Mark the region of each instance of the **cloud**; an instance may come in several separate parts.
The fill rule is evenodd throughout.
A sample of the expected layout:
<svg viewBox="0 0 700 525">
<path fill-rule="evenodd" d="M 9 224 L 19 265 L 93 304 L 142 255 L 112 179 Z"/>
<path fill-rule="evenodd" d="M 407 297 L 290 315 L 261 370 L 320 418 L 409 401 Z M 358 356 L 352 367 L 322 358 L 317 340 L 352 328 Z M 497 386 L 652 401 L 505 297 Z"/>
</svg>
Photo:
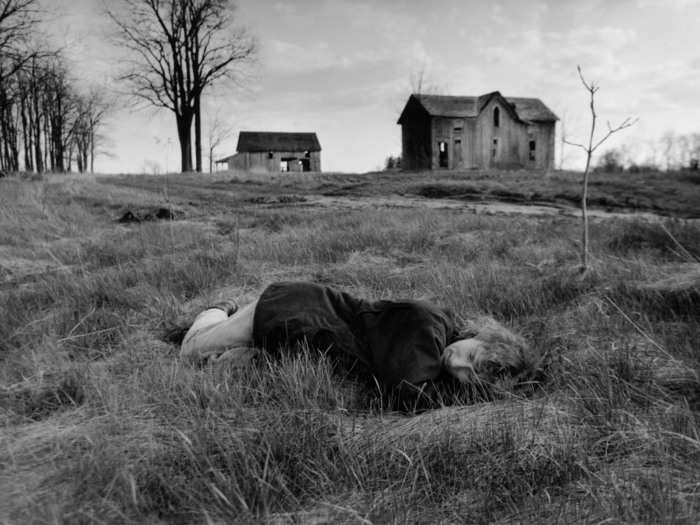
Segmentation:
<svg viewBox="0 0 700 525">
<path fill-rule="evenodd" d="M 638 8 L 660 8 L 667 9 L 669 8 L 677 10 L 683 10 L 689 8 L 700 6 L 700 0 L 637 0 L 636 4 Z"/>
</svg>

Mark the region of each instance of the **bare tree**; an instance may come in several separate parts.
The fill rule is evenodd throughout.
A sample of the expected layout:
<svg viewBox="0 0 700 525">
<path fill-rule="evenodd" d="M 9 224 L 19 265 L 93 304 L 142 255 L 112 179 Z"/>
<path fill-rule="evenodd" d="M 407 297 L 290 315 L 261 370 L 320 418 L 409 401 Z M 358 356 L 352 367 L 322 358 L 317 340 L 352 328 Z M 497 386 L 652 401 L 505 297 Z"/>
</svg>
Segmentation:
<svg viewBox="0 0 700 525">
<path fill-rule="evenodd" d="M 444 88 L 434 83 L 429 80 L 429 73 L 427 72 L 426 65 L 422 64 L 419 69 L 414 70 L 409 76 L 409 86 L 412 94 L 440 94 L 440 92 L 444 92 Z"/>
<path fill-rule="evenodd" d="M 26 44 L 38 20 L 38 0 L 0 0 L 0 83 L 5 78 L 12 75 L 24 65 L 31 56 L 26 50 Z"/>
<path fill-rule="evenodd" d="M 48 64 L 45 80 L 43 103 L 43 111 L 45 116 L 49 141 L 48 148 L 51 170 L 60 173 L 70 170 L 72 156 L 73 136 L 77 119 L 77 99 L 75 92 L 74 85 L 69 77 L 67 64 L 58 56 Z"/>
<path fill-rule="evenodd" d="M 583 85 L 590 95 L 591 126 L 587 144 L 574 143 L 567 140 L 566 143 L 581 148 L 586 154 L 586 162 L 582 180 L 582 195 L 581 199 L 582 221 L 582 237 L 581 268 L 582 272 L 586 272 L 589 267 L 589 234 L 587 205 L 589 176 L 593 154 L 609 137 L 618 132 L 635 124 L 637 119 L 626 118 L 617 126 L 613 127 L 608 120 L 607 125 L 607 131 L 603 137 L 595 142 L 595 136 L 597 117 L 595 106 L 595 93 L 599 90 L 599 86 L 593 82 L 587 82 L 584 77 L 580 66 L 577 66 L 579 77 Z"/>
<path fill-rule="evenodd" d="M 223 78 L 233 78 L 240 64 L 254 57 L 255 43 L 245 32 L 233 29 L 233 3 L 229 0 L 120 0 L 121 12 L 113 9 L 107 12 L 118 28 L 120 42 L 132 55 L 129 69 L 123 77 L 130 85 L 133 95 L 151 105 L 171 110 L 175 115 L 181 154 L 181 168 L 183 172 L 192 170 L 192 151 L 191 134 L 193 121 L 195 125 L 196 168 L 201 171 L 201 97 L 204 90 Z"/>
<path fill-rule="evenodd" d="M 107 116 L 113 107 L 112 102 L 106 97 L 102 91 L 93 87 L 89 92 L 77 96 L 77 117 L 73 134 L 76 148 L 76 162 L 78 171 L 82 173 L 88 171 L 94 174 L 94 160 L 99 152 L 98 148 L 103 141 L 103 137 L 100 131 Z"/>
<path fill-rule="evenodd" d="M 204 90 L 221 79 L 232 79 L 238 71 L 238 66 L 251 60 L 255 52 L 255 43 L 245 30 L 234 26 L 233 17 L 235 7 L 230 0 L 184 0 L 188 29 L 186 50 L 191 57 L 195 90 L 195 170 L 202 172 L 201 97 Z"/>
<path fill-rule="evenodd" d="M 216 148 L 220 146 L 223 141 L 230 137 L 233 133 L 233 127 L 221 119 L 218 114 L 212 118 L 208 127 L 207 134 L 209 150 L 208 149 L 209 157 L 209 173 L 213 173 L 214 152 Z"/>
<path fill-rule="evenodd" d="M 661 145 L 663 153 L 666 170 L 669 171 L 671 170 L 674 161 L 677 156 L 677 142 L 675 134 L 672 130 L 667 130 L 662 136 L 660 140 Z"/>
</svg>

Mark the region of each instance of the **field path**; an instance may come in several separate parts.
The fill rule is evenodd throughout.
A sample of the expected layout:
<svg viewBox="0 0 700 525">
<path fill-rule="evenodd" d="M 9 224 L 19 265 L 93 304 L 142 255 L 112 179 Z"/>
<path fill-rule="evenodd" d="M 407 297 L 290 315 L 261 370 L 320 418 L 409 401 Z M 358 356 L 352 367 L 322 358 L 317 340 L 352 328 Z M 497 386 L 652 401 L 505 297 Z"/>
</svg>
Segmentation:
<svg viewBox="0 0 700 525">
<path fill-rule="evenodd" d="M 487 215 L 565 216 L 570 217 L 580 217 L 580 210 L 572 206 L 537 203 L 533 204 L 519 204 L 495 201 L 473 202 L 467 202 L 455 199 L 440 199 L 399 195 L 393 195 L 376 197 L 366 196 L 360 197 L 319 195 L 308 197 L 304 200 L 294 204 L 304 206 L 337 207 L 357 209 L 383 207 L 402 208 L 451 209 Z M 652 222 L 658 222 L 669 218 L 663 215 L 649 212 L 623 211 L 608 211 L 597 209 L 589 209 L 589 216 L 598 219 L 625 219 L 636 220 L 640 219 Z M 691 223 L 700 223 L 700 219 L 686 219 Z M 282 203 L 270 203 L 278 206 Z"/>
</svg>

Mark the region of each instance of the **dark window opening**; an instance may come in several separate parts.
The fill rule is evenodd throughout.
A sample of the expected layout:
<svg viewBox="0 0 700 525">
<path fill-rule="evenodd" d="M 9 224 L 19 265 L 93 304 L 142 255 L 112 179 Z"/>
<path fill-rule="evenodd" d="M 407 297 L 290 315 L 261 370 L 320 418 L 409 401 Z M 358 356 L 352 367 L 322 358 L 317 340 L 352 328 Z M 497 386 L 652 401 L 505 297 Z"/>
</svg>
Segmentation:
<svg viewBox="0 0 700 525">
<path fill-rule="evenodd" d="M 498 106 L 496 106 L 495 108 L 494 106 L 493 117 L 493 123 L 494 127 L 500 127 L 500 110 Z"/>
<path fill-rule="evenodd" d="M 453 164 L 453 167 L 458 168 L 462 167 L 463 162 L 463 158 L 462 141 L 459 137 L 454 140 Z"/>
<path fill-rule="evenodd" d="M 271 152 L 268 152 L 268 159 L 273 159 L 274 157 L 274 156 L 273 152 L 269 151 Z"/>
<path fill-rule="evenodd" d="M 536 141 L 534 140 L 530 140 L 529 143 L 529 160 L 531 161 L 535 161 L 536 159 Z"/>
<path fill-rule="evenodd" d="M 444 168 L 448 168 L 448 151 L 447 142 L 441 141 L 438 143 L 439 159 L 439 167 Z"/>
<path fill-rule="evenodd" d="M 492 159 L 495 160 L 497 159 L 498 151 L 498 145 L 499 141 L 498 138 L 494 138 L 492 143 L 491 156 Z"/>
<path fill-rule="evenodd" d="M 306 158 L 310 158 L 310 152 L 311 151 L 307 150 L 305 151 L 304 152 L 304 157 Z"/>
<path fill-rule="evenodd" d="M 463 131 L 463 128 L 461 127 L 455 127 L 454 130 L 454 134 L 461 135 Z"/>
</svg>

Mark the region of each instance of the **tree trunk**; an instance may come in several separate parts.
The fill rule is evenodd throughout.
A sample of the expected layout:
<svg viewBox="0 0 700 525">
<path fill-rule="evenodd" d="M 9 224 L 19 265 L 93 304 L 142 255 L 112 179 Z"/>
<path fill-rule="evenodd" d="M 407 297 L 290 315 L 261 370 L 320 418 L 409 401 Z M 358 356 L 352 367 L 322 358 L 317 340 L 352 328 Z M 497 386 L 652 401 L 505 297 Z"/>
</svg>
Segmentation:
<svg viewBox="0 0 700 525">
<path fill-rule="evenodd" d="M 94 174 L 94 169 L 95 147 L 95 134 L 93 129 L 91 129 L 90 132 L 89 136 L 90 144 L 90 172 Z"/>
<path fill-rule="evenodd" d="M 192 171 L 192 154 L 191 133 L 193 114 L 187 114 L 185 115 L 176 115 L 176 119 L 178 131 L 178 137 L 180 146 L 181 160 L 181 172 L 183 173 Z"/>
<path fill-rule="evenodd" d="M 197 95 L 195 99 L 195 155 L 196 171 L 200 174 L 202 171 L 202 145 L 201 122 L 201 114 L 200 95 Z"/>
<path fill-rule="evenodd" d="M 29 120 L 27 117 L 26 96 L 22 96 L 20 99 L 20 105 L 22 132 L 24 155 L 24 171 L 32 171 L 31 138 L 31 131 L 29 128 Z"/>
<path fill-rule="evenodd" d="M 63 156 L 63 154 L 61 157 L 62 165 L 65 169 L 65 171 L 70 172 L 72 171 L 73 146 L 73 144 L 72 143 L 71 143 L 68 148 L 68 152 L 67 163 L 64 163 Z M 78 166 L 79 172 L 81 172 L 80 168 L 80 164 L 78 160 Z"/>
<path fill-rule="evenodd" d="M 582 271 L 585 272 L 589 269 L 589 226 L 587 210 L 588 184 L 591 157 L 590 154 L 587 158 L 586 167 L 583 175 L 581 207 L 582 213 L 582 223 L 583 227 L 582 236 Z"/>
<path fill-rule="evenodd" d="M 41 141 L 41 115 L 39 109 L 38 91 L 35 89 L 33 93 L 34 119 L 33 125 L 34 131 L 35 161 L 36 173 L 43 173 L 45 164 L 43 161 L 43 157 Z"/>
<path fill-rule="evenodd" d="M 209 151 L 209 172 L 210 174 L 213 173 L 213 152 L 214 148 L 210 146 Z"/>
</svg>

